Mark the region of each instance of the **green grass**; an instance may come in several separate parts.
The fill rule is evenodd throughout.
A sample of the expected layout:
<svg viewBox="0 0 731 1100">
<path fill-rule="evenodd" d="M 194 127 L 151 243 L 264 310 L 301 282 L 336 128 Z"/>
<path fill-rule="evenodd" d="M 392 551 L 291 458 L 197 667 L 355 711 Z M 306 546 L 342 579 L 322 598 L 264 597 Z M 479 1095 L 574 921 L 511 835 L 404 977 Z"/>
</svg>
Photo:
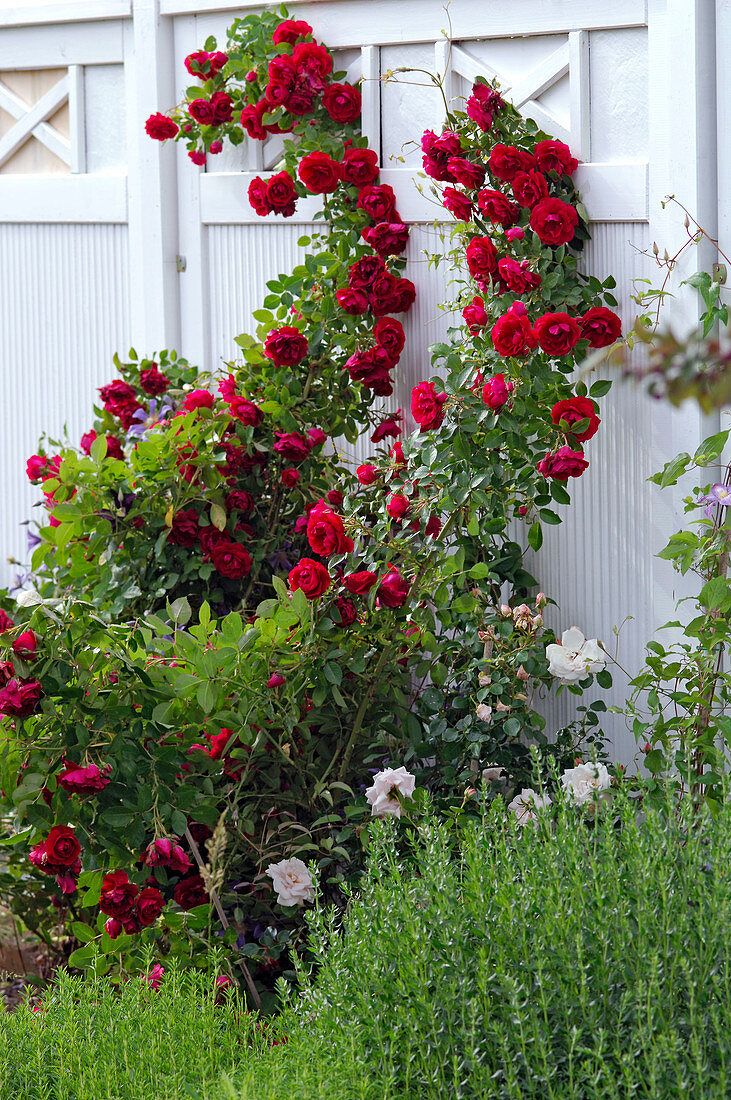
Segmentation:
<svg viewBox="0 0 731 1100">
<path fill-rule="evenodd" d="M 26 1009 L 0 1022 L 0 1100 L 365 1100 L 431 1100 L 494 1097 L 508 1100 L 718 1099 L 731 1095 L 731 815 L 725 808 L 716 819 L 635 814 L 619 802 L 595 824 L 576 811 L 560 810 L 555 827 L 517 829 L 492 818 L 464 829 L 458 846 L 447 827 L 427 822 L 405 851 L 402 823 L 387 821 L 374 829 L 369 873 L 339 932 L 324 913 L 314 915 L 313 943 L 323 965 L 264 1035 L 235 1000 L 216 1008 L 209 977 L 167 975 L 158 994 L 131 980 L 118 994 L 102 984 L 65 978 L 45 1000 L 47 1012 L 35 1016 Z M 286 1034 L 286 1042 L 270 1047 L 267 1038 Z"/>
</svg>

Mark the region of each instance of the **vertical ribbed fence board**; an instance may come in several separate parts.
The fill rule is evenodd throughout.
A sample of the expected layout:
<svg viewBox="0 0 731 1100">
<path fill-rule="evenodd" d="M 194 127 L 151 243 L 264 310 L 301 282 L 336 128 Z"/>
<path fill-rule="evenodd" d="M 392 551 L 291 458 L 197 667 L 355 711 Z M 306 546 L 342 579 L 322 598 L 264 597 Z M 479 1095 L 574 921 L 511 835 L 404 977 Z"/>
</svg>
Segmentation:
<svg viewBox="0 0 731 1100">
<path fill-rule="evenodd" d="M 5 560 L 8 556 L 28 562 L 25 529 L 19 525 L 31 516 L 33 503 L 41 494 L 27 482 L 24 471 L 26 458 L 34 453 L 42 430 L 51 438 L 61 439 L 65 425 L 73 443 L 91 426 L 96 388 L 112 376 L 111 356 L 118 349 L 125 351 L 130 347 L 127 228 L 119 225 L 0 224 L 0 375 L 2 379 L 4 416 L 0 436 L 0 483 L 3 487 L 0 526 L 2 553 L 0 583 L 9 583 L 19 570 Z"/>
</svg>

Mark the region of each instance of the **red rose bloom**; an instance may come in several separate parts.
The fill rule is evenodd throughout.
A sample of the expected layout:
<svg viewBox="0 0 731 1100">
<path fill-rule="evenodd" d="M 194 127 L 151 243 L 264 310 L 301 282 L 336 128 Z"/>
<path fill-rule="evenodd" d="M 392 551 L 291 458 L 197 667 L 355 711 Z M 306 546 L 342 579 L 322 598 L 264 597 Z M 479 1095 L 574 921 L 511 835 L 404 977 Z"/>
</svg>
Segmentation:
<svg viewBox="0 0 731 1100">
<path fill-rule="evenodd" d="M 588 462 L 581 452 L 576 452 L 568 446 L 563 446 L 554 454 L 549 454 L 537 463 L 537 469 L 545 478 L 563 481 L 567 481 L 569 477 L 580 477 L 588 466 Z"/>
<path fill-rule="evenodd" d="M 410 232 L 406 224 L 399 222 L 383 222 L 361 230 L 361 236 L 366 243 L 381 255 L 398 255 L 404 252 L 407 246 Z"/>
<path fill-rule="evenodd" d="M 300 472 L 294 469 L 286 469 L 282 471 L 280 480 L 286 487 L 294 487 L 300 479 Z"/>
<path fill-rule="evenodd" d="M 427 522 L 425 529 L 425 536 L 428 537 L 435 538 L 441 533 L 442 523 L 440 519 L 437 515 L 432 515 Z"/>
<path fill-rule="evenodd" d="M 399 521 L 410 512 L 410 503 L 407 497 L 401 493 L 395 493 L 389 498 L 386 509 L 389 516 L 396 521 Z"/>
<path fill-rule="evenodd" d="M 444 417 L 443 407 L 447 400 L 447 393 L 436 393 L 434 382 L 421 382 L 412 389 L 411 409 L 414 419 L 420 426 L 421 432 L 423 432 L 437 428 L 442 424 Z"/>
<path fill-rule="evenodd" d="M 192 150 L 187 153 L 189 158 L 196 166 L 203 166 L 206 162 L 206 155 L 204 151 Z"/>
<path fill-rule="evenodd" d="M 222 576 L 233 579 L 240 579 L 249 574 L 251 569 L 252 561 L 250 554 L 241 544 L 229 541 L 222 541 L 214 545 L 210 554 L 211 560 L 217 572 Z"/>
<path fill-rule="evenodd" d="M 477 203 L 485 218 L 496 224 L 508 227 L 514 224 L 518 219 L 520 215 L 519 207 L 508 199 L 502 192 L 490 189 L 484 189 L 477 194 Z"/>
<path fill-rule="evenodd" d="M 373 484 L 378 480 L 379 474 L 377 467 L 371 464 L 364 464 L 357 467 L 356 474 L 358 481 L 363 485 L 367 486 Z"/>
<path fill-rule="evenodd" d="M 498 373 L 486 381 L 483 387 L 482 396 L 484 404 L 494 411 L 498 411 L 503 406 L 507 403 L 514 388 L 513 382 L 509 380 L 506 382 L 505 377 L 503 373 Z"/>
<path fill-rule="evenodd" d="M 35 712 L 42 695 L 42 688 L 40 682 L 32 681 L 22 682 L 16 679 L 10 679 L 0 691 L 0 715 L 4 714 L 13 717 L 24 718 Z"/>
<path fill-rule="evenodd" d="M 259 217 L 264 217 L 273 211 L 267 196 L 267 183 L 260 177 L 255 177 L 250 183 L 248 189 L 248 196 L 250 204 Z"/>
<path fill-rule="evenodd" d="M 621 337 L 621 320 L 613 311 L 605 307 L 592 307 L 578 321 L 581 332 L 582 338 L 589 340 L 590 346 L 594 348 L 599 348 L 610 345 Z"/>
<path fill-rule="evenodd" d="M 188 411 L 192 411 L 201 408 L 212 408 L 214 403 L 214 395 L 210 391 L 203 389 L 196 389 L 186 395 L 182 406 Z"/>
<path fill-rule="evenodd" d="M 266 99 L 264 99 L 255 104 L 250 104 L 243 108 L 240 115 L 240 122 L 250 138 L 262 141 L 266 138 L 267 128 L 263 122 L 263 116 L 272 109 Z"/>
<path fill-rule="evenodd" d="M 296 204 L 296 191 L 293 179 L 286 171 L 282 171 L 270 177 L 265 186 L 266 202 L 272 212 L 288 217 L 294 215 Z"/>
<path fill-rule="evenodd" d="M 448 158 L 447 167 L 454 181 L 460 184 L 469 190 L 474 190 L 481 186 L 485 177 L 485 168 L 462 157 L 457 156 Z"/>
<path fill-rule="evenodd" d="M 546 181 L 543 175 L 538 172 L 518 172 L 512 180 L 513 193 L 517 202 L 523 207 L 532 208 L 540 201 L 548 196 L 548 190 Z"/>
<path fill-rule="evenodd" d="M 256 404 L 240 396 L 234 396 L 229 403 L 229 407 L 232 415 L 242 423 L 247 426 L 256 427 L 263 421 L 263 414 Z"/>
<path fill-rule="evenodd" d="M 26 474 L 30 482 L 36 484 L 43 477 L 46 472 L 48 464 L 48 460 L 45 456 L 33 455 L 27 460 L 26 467 Z"/>
<path fill-rule="evenodd" d="M 485 327 L 488 321 L 488 315 L 484 308 L 484 302 L 483 298 L 479 296 L 475 296 L 470 304 L 462 310 L 462 314 L 469 331 L 473 335 L 477 335 L 481 329 Z"/>
<path fill-rule="evenodd" d="M 304 157 L 300 162 L 298 168 L 298 176 L 307 189 L 314 194 L 326 194 L 335 190 L 340 180 L 340 165 L 328 155 L 318 150 Z"/>
<path fill-rule="evenodd" d="M 332 58 L 328 51 L 323 45 L 313 42 L 307 42 L 296 45 L 293 52 L 292 59 L 300 79 L 308 83 L 315 91 L 320 92 L 326 87 L 327 79 L 333 70 Z"/>
<path fill-rule="evenodd" d="M 381 317 L 377 322 L 374 328 L 374 335 L 377 345 L 385 350 L 394 365 L 398 361 L 405 344 L 405 336 L 403 326 L 397 319 L 390 317 Z"/>
<path fill-rule="evenodd" d="M 548 354 L 553 357 L 568 355 L 581 337 L 581 331 L 577 322 L 566 313 L 559 312 L 545 314 L 538 318 L 534 325 L 534 331 L 540 347 Z"/>
<path fill-rule="evenodd" d="M 292 367 L 298 364 L 308 355 L 308 343 L 306 338 L 297 328 L 290 326 L 284 326 L 270 332 L 267 336 L 264 346 L 264 354 L 268 357 L 278 366 Z"/>
<path fill-rule="evenodd" d="M 483 286 L 488 283 L 497 270 L 498 257 L 494 244 L 489 237 L 474 237 L 466 248 L 466 257 L 470 273 L 477 283 Z"/>
<path fill-rule="evenodd" d="M 511 182 L 519 172 L 528 172 L 535 167 L 534 158 L 528 153 L 513 146 L 507 146 L 501 143 L 496 143 L 491 152 L 489 162 L 490 172 L 504 182 Z"/>
<path fill-rule="evenodd" d="M 410 585 L 397 570 L 391 570 L 384 577 L 378 588 L 377 595 L 379 606 L 394 609 L 401 607 L 406 603 L 410 589 Z"/>
<path fill-rule="evenodd" d="M 341 308 L 347 313 L 351 315 L 358 315 L 366 313 L 369 308 L 369 303 L 368 296 L 363 289 L 344 288 L 336 291 L 336 298 Z"/>
<path fill-rule="evenodd" d="M 145 126 L 145 130 L 149 137 L 155 140 L 163 141 L 167 139 L 175 137 L 179 131 L 179 125 L 163 113 L 158 112 L 151 115 L 146 121 Z"/>
<path fill-rule="evenodd" d="M 402 443 L 398 440 L 390 450 L 390 457 L 396 468 L 397 473 L 401 468 L 406 468 L 408 464 L 404 456 Z"/>
<path fill-rule="evenodd" d="M 210 100 L 200 98 L 192 101 L 188 106 L 188 112 L 193 119 L 203 126 L 212 126 L 214 123 L 215 112 Z"/>
<path fill-rule="evenodd" d="M 414 284 L 411 280 L 404 278 L 399 278 L 397 282 L 395 294 L 395 300 L 392 307 L 394 312 L 408 312 L 416 298 L 416 289 Z M 375 315 L 381 315 L 377 309 L 375 300 L 372 305 L 372 309 Z"/>
<path fill-rule="evenodd" d="M 345 150 L 341 164 L 341 176 L 343 181 L 359 187 L 373 183 L 379 173 L 378 157 L 375 151 L 367 148 L 349 148 Z"/>
<path fill-rule="evenodd" d="M 325 566 L 320 563 L 308 558 L 302 558 L 298 564 L 290 571 L 288 579 L 292 592 L 300 589 L 304 592 L 307 599 L 312 600 L 320 596 L 330 587 L 331 578 Z"/>
<path fill-rule="evenodd" d="M 38 641 L 34 631 L 29 629 L 20 634 L 18 638 L 13 642 L 12 647 L 13 652 L 22 659 L 28 661 L 34 659 L 37 649 Z"/>
<path fill-rule="evenodd" d="M 174 899 L 181 909 L 189 911 L 200 905 L 208 904 L 208 898 L 203 880 L 199 873 L 183 879 L 175 888 L 173 894 Z"/>
<path fill-rule="evenodd" d="M 387 270 L 375 277 L 369 289 L 369 301 L 371 310 L 374 315 L 379 317 L 389 313 L 399 311 L 399 280 Z"/>
<path fill-rule="evenodd" d="M 557 402 L 553 407 L 551 415 L 553 423 L 567 434 L 571 434 L 577 442 L 583 442 L 593 437 L 596 433 L 600 424 L 600 419 L 596 412 L 594 404 L 589 398 L 581 396 L 576 396 Z M 589 420 L 588 425 L 578 433 L 573 429 L 573 425 Z"/>
<path fill-rule="evenodd" d="M 393 221 L 400 221 L 396 209 L 395 194 L 390 185 L 369 184 L 363 187 L 359 192 L 357 206 L 360 209 L 376 222 Z"/>
<path fill-rule="evenodd" d="M 492 329 L 491 336 L 496 351 L 503 357 L 516 356 L 521 356 L 525 354 L 536 346 L 536 339 L 531 328 L 530 322 L 526 314 L 517 313 L 510 310 L 500 317 Z"/>
<path fill-rule="evenodd" d="M 357 611 L 353 602 L 345 597 L 340 596 L 335 599 L 333 606 L 336 610 L 340 620 L 340 624 L 345 627 L 349 626 L 357 619 Z"/>
<path fill-rule="evenodd" d="M 380 396 L 390 396 L 393 391 L 393 384 L 390 374 L 393 364 L 391 358 L 384 348 L 377 345 L 373 348 L 353 353 L 341 368 L 346 369 L 354 382 L 359 382 L 364 386 Z"/>
<path fill-rule="evenodd" d="M 439 136 L 428 130 L 422 135 L 421 146 L 423 154 L 423 165 L 425 173 L 433 179 L 444 182 L 456 182 L 448 167 L 448 162 L 450 158 L 458 155 L 461 149 L 460 137 L 455 131 L 446 130 Z"/>
<path fill-rule="evenodd" d="M 284 42 L 294 44 L 300 37 L 304 38 L 312 33 L 312 28 L 308 23 L 303 20 L 293 20 L 289 19 L 282 22 L 274 31 L 272 36 L 272 40 L 274 44 L 278 45 Z"/>
<path fill-rule="evenodd" d="M 254 510 L 255 504 L 254 498 L 247 492 L 238 490 L 228 493 L 226 499 L 226 507 L 229 512 L 236 511 L 242 515 L 247 516 Z"/>
<path fill-rule="evenodd" d="M 4 610 L 0 608 L 0 634 L 4 633 L 15 625 L 14 622 L 7 614 Z"/>
<path fill-rule="evenodd" d="M 101 896 L 99 900 L 99 909 L 108 916 L 128 916 L 134 907 L 134 900 L 140 892 L 140 888 L 130 881 L 125 871 L 110 871 L 109 875 L 104 875 L 101 885 Z"/>
<path fill-rule="evenodd" d="M 456 219 L 466 222 L 470 221 L 473 215 L 474 209 L 473 203 L 462 193 L 453 188 L 448 187 L 443 190 L 441 198 L 443 205 Z"/>
<path fill-rule="evenodd" d="M 312 449 L 310 442 L 300 433 L 295 432 L 287 433 L 276 431 L 276 441 L 273 446 L 273 451 L 288 461 L 299 462 L 304 461 Z"/>
<path fill-rule="evenodd" d="M 71 867 L 76 861 L 80 854 L 80 845 L 72 829 L 65 826 L 55 826 L 50 831 L 44 843 L 44 847 L 49 863 L 59 867 Z"/>
<path fill-rule="evenodd" d="M 199 531 L 198 514 L 192 509 L 187 509 L 176 513 L 173 517 L 168 539 L 170 543 L 183 547 L 191 547 L 198 541 Z"/>
<path fill-rule="evenodd" d="M 57 784 L 69 793 L 85 794 L 98 792 L 104 789 L 110 781 L 107 773 L 112 769 L 108 766 L 102 771 L 95 763 L 84 767 L 66 761 L 64 771 L 57 774 Z"/>
<path fill-rule="evenodd" d="M 137 918 L 142 927 L 148 927 L 152 925 L 160 914 L 165 906 L 165 901 L 161 892 L 154 887 L 145 887 L 139 894 L 136 900 L 136 908 Z"/>
<path fill-rule="evenodd" d="M 348 284 L 350 288 L 357 289 L 369 290 L 376 279 L 388 271 L 382 257 L 376 256 L 365 256 L 353 263 L 348 269 Z"/>
<path fill-rule="evenodd" d="M 353 548 L 353 541 L 345 533 L 341 517 L 335 512 L 321 498 L 310 511 L 307 523 L 307 537 L 313 551 L 323 557 L 350 552 Z"/>
<path fill-rule="evenodd" d="M 204 556 L 210 558 L 213 548 L 220 543 L 229 541 L 227 534 L 210 525 L 208 526 L 199 528 L 199 542 Z"/>
<path fill-rule="evenodd" d="M 376 574 L 370 571 L 360 571 L 344 577 L 343 582 L 344 587 L 352 594 L 357 595 L 363 595 L 370 591 L 377 582 L 378 579 Z"/>
<path fill-rule="evenodd" d="M 189 74 L 195 76 L 204 81 L 215 75 L 224 67 L 228 60 L 228 55 L 220 51 L 211 53 L 201 50 L 193 53 L 186 58 L 184 64 Z"/>
<path fill-rule="evenodd" d="M 358 88 L 350 84 L 334 83 L 328 86 L 323 94 L 322 101 L 324 108 L 332 119 L 337 122 L 346 124 L 355 121 L 361 113 L 361 94 Z"/>
<path fill-rule="evenodd" d="M 498 274 L 510 290 L 516 294 L 523 294 L 541 285 L 542 279 L 538 273 L 531 270 L 527 261 L 518 262 L 509 257 L 504 257 L 498 263 Z"/>
<path fill-rule="evenodd" d="M 152 396 L 158 396 L 165 392 L 170 385 L 170 379 L 158 370 L 154 363 L 152 366 L 140 372 L 140 384 L 142 389 L 148 394 Z"/>
<path fill-rule="evenodd" d="M 371 437 L 371 442 L 377 443 L 388 437 L 398 438 L 401 433 L 401 424 L 403 420 L 402 410 L 400 408 L 396 413 L 392 414 L 381 422 L 374 431 Z"/>
<path fill-rule="evenodd" d="M 487 132 L 491 129 L 494 115 L 504 106 L 504 101 L 497 91 L 484 84 L 474 83 L 472 93 L 466 103 L 466 112 L 468 116 L 483 132 Z"/>
<path fill-rule="evenodd" d="M 530 227 L 535 231 L 542 243 L 552 246 L 558 246 L 568 243 L 573 239 L 578 223 L 578 213 L 574 207 L 556 198 L 546 198 L 539 202 L 533 209 L 530 216 Z"/>
<path fill-rule="evenodd" d="M 538 143 L 534 150 L 534 156 L 537 164 L 542 172 L 555 171 L 561 174 L 572 175 L 578 166 L 578 161 L 572 155 L 568 146 L 559 141 L 550 139 Z"/>
</svg>

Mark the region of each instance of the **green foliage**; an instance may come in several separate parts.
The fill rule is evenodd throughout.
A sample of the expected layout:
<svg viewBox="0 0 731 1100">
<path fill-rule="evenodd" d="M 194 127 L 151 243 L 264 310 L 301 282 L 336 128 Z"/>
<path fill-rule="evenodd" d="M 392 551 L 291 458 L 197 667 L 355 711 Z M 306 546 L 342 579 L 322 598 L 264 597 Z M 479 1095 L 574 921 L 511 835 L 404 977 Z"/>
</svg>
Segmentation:
<svg viewBox="0 0 731 1100">
<path fill-rule="evenodd" d="M 224 1100 L 222 1076 L 236 1073 L 242 1061 L 269 1045 L 269 1033 L 247 1013 L 236 994 L 217 991 L 213 973 L 180 975 L 174 968 L 167 968 L 156 991 L 141 977 L 116 987 L 101 978 L 78 979 L 61 972 L 55 985 L 45 993 L 36 1012 L 27 1003 L 12 1014 L 0 1014 L 0 1095 L 6 1100 L 178 1100 L 194 1096 L 201 1100 Z"/>
<path fill-rule="evenodd" d="M 648 1098 L 719 1097 L 727 1095 L 731 1001 L 724 977 L 731 949 L 731 891 L 725 869 L 731 856 L 731 814 L 654 812 L 638 816 L 630 800 L 618 796 L 613 807 L 588 821 L 566 806 L 559 811 L 554 829 L 526 827 L 521 833 L 495 813 L 452 834 L 445 825 L 425 824 L 414 832 L 406 859 L 390 827 L 373 836 L 368 874 L 339 931 L 321 913 L 315 925 L 315 942 L 323 967 L 282 1020 L 290 1041 L 246 1066 L 241 1099 L 345 1095 L 359 1078 L 365 1083 L 355 1095 L 390 1100 L 493 1097 L 508 1100 L 619 1100 L 629 1095 Z"/>
</svg>

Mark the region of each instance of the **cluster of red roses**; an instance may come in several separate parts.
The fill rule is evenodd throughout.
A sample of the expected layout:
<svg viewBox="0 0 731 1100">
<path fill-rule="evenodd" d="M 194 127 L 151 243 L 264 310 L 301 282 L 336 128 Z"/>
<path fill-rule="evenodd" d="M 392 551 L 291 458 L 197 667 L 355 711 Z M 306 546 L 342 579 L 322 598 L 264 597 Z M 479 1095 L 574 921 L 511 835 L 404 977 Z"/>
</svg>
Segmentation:
<svg viewBox="0 0 731 1100">
<path fill-rule="evenodd" d="M 153 924 L 167 904 L 158 880 L 153 873 L 142 888 L 131 881 L 125 871 L 120 870 L 107 873 L 103 878 L 99 904 L 100 911 L 108 916 L 105 928 L 111 939 L 115 939 L 123 933 L 134 935 Z M 176 876 L 182 876 L 173 889 L 173 899 L 182 909 L 190 910 L 209 901 L 202 878 L 198 873 L 190 875 L 190 860 L 176 839 L 158 838 L 143 852 L 141 864 L 149 868 L 162 867 Z"/>
<path fill-rule="evenodd" d="M 525 240 L 527 227 L 533 231 L 541 244 L 556 248 L 573 240 L 578 224 L 577 209 L 549 192 L 549 185 L 571 175 L 579 164 L 560 140 L 538 141 L 532 153 L 500 142 L 493 144 L 486 166 L 465 155 L 460 134 L 448 129 L 439 135 L 427 130 L 422 139 L 424 172 L 435 180 L 460 185 L 464 190 L 448 187 L 441 192 L 444 205 L 459 220 L 471 222 L 477 210 L 509 248 L 512 243 Z M 582 340 L 592 349 L 611 345 L 622 335 L 619 316 L 604 306 L 592 307 L 577 319 L 564 312 L 543 313 L 531 322 L 525 302 L 516 299 L 491 327 L 491 340 L 496 353 L 505 358 L 522 358 L 538 347 L 551 358 L 570 355 Z M 491 236 L 473 236 L 465 249 L 468 269 L 481 291 L 498 297 L 507 293 L 517 296 L 530 295 L 541 287 L 541 274 L 531 268 L 530 261 L 506 254 L 501 256 Z M 600 423 L 592 400 L 579 396 L 555 404 L 551 419 L 577 445 L 594 435 Z M 412 414 L 423 432 L 438 428 L 443 420 L 446 395 L 437 393 L 433 383 L 422 382 L 412 392 Z M 546 477 L 562 480 L 580 475 L 588 466 L 582 452 L 566 445 L 538 462 L 538 470 Z M 505 106 L 498 93 L 484 84 L 475 84 L 466 111 L 484 133 L 491 129 L 494 115 Z M 484 381 L 480 372 L 472 390 L 481 385 L 484 404 L 496 412 L 511 399 L 515 384 L 501 372 Z M 470 335 L 476 338 L 490 321 L 483 296 L 475 296 L 462 312 Z M 493 187 L 483 188 L 488 173 Z M 500 188 L 510 187 L 511 196 Z"/>
<path fill-rule="evenodd" d="M 43 693 L 41 682 L 17 676 L 12 660 L 0 661 L 0 716 L 5 715 L 12 717 L 24 718 L 35 713 Z M 35 634 L 31 629 L 23 632 L 12 642 L 11 650 L 22 660 L 27 662 L 35 659 L 38 642 Z M 12 629 L 15 625 L 12 619 L 0 607 L 0 636 Z"/>
<path fill-rule="evenodd" d="M 55 875 L 57 884 L 64 895 L 76 891 L 78 877 L 81 872 L 80 845 L 72 829 L 58 824 L 52 828 L 45 840 L 34 847 L 29 854 L 29 859 L 33 866 L 47 875 Z"/>
</svg>

